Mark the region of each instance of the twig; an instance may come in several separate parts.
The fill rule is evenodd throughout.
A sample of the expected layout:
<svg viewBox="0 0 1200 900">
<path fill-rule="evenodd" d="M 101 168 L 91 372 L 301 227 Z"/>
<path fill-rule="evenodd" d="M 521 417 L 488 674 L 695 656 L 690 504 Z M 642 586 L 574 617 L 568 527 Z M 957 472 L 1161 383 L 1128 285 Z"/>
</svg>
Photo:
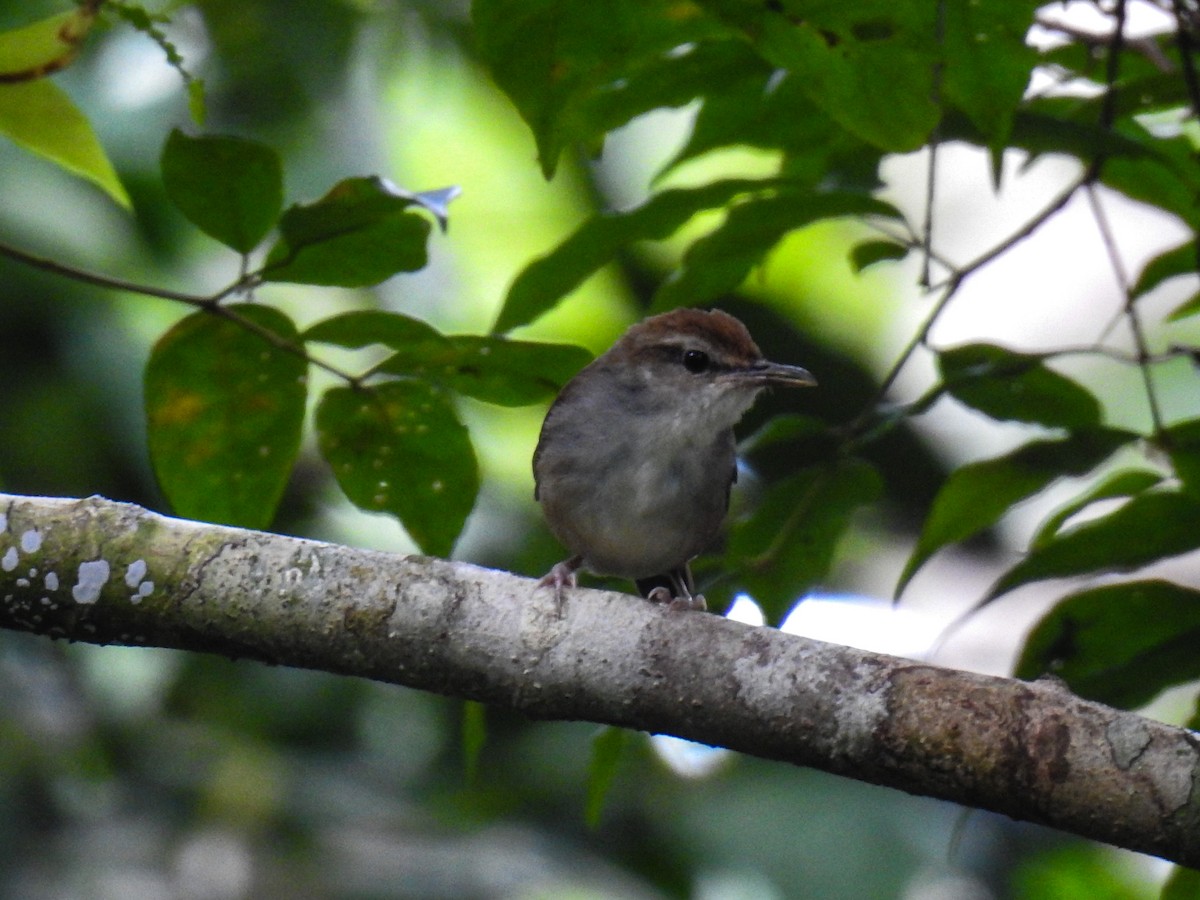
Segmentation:
<svg viewBox="0 0 1200 900">
<path fill-rule="evenodd" d="M 1137 359 L 1147 397 L 1147 402 L 1155 435 L 1163 432 L 1163 420 L 1150 368 L 1151 359 L 1143 327 L 1136 309 L 1131 283 L 1120 256 L 1111 227 L 1094 185 L 1089 183 L 1086 187 L 1086 194 L 1115 278 L 1123 295 L 1123 313 L 1129 322 L 1137 353 Z"/>
<path fill-rule="evenodd" d="M 360 387 L 363 379 L 310 355 L 304 347 L 222 305 L 221 301 L 237 293 L 247 291 L 261 283 L 257 273 L 242 272 L 239 278 L 224 288 L 210 295 L 198 295 L 136 283 L 79 268 L 37 255 L 0 242 L 0 256 L 4 256 L 34 268 L 76 281 L 107 289 L 122 291 L 179 302 L 228 321 L 260 337 L 279 349 L 300 357 L 310 364 L 346 381 L 352 387 Z"/>
<path fill-rule="evenodd" d="M 943 292 L 923 324 L 902 352 L 883 381 L 877 394 L 876 403 L 880 402 L 893 385 L 901 370 L 918 348 L 927 342 L 929 333 L 965 280 L 1022 241 L 1030 236 L 1047 221 L 1060 211 L 1087 182 L 1086 175 L 1075 180 L 1037 214 L 1007 238 L 964 266 L 953 270 L 949 278 L 939 286 L 933 287 Z"/>
</svg>

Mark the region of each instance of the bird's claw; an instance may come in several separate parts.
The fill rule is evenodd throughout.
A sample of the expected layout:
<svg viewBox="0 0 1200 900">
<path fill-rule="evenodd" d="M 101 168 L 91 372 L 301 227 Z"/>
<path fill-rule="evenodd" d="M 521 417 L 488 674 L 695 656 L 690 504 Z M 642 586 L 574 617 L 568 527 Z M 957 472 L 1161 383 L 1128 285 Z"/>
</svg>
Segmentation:
<svg viewBox="0 0 1200 900">
<path fill-rule="evenodd" d="M 668 609 L 675 611 L 704 611 L 708 609 L 705 599 L 702 595 L 674 596 L 668 587 L 659 586 L 652 589 L 646 598 L 652 602 L 667 605 Z"/>
</svg>

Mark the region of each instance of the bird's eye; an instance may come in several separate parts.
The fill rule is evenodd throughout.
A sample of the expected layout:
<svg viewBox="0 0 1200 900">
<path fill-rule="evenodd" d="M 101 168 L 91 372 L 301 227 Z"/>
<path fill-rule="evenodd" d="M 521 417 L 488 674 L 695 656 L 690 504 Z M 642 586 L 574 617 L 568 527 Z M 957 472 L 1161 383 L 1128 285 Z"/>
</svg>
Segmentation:
<svg viewBox="0 0 1200 900">
<path fill-rule="evenodd" d="M 710 359 L 707 353 L 699 350 L 692 349 L 684 351 L 682 359 L 684 367 L 690 372 L 697 374 L 706 371 L 710 365 Z"/>
</svg>

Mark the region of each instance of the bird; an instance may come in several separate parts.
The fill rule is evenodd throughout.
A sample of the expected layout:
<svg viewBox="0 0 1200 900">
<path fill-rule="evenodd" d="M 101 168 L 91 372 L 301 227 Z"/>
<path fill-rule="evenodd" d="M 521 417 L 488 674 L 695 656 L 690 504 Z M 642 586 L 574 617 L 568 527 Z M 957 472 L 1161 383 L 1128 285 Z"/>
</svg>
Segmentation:
<svg viewBox="0 0 1200 900">
<path fill-rule="evenodd" d="M 766 361 L 743 322 L 723 311 L 680 308 L 636 322 L 608 349 L 567 382 L 547 411 L 533 458 L 535 495 L 551 532 L 571 554 L 540 579 L 539 586 L 552 587 L 561 611 L 565 587 L 576 587 L 578 570 L 633 580 L 648 599 L 679 609 L 706 609 L 704 597 L 695 593 L 690 561 L 713 546 L 719 535 L 736 475 L 734 427 L 764 388 L 816 386 L 816 378 L 803 367 Z"/>
</svg>

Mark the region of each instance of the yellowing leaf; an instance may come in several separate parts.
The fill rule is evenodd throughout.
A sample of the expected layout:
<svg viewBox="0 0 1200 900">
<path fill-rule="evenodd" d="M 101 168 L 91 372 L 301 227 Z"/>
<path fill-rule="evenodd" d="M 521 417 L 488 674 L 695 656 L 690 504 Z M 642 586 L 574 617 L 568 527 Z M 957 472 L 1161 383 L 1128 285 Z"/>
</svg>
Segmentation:
<svg viewBox="0 0 1200 900">
<path fill-rule="evenodd" d="M 10 82 L 32 80 L 63 68 L 71 62 L 94 21 L 95 14 L 79 9 L 50 17 L 20 28 L 0 33 L 0 81 Z"/>
<path fill-rule="evenodd" d="M 14 84 L 0 84 L 0 132 L 18 145 L 95 184 L 125 209 L 131 209 L 131 201 L 85 116 L 58 86 L 44 79 Z"/>
</svg>

